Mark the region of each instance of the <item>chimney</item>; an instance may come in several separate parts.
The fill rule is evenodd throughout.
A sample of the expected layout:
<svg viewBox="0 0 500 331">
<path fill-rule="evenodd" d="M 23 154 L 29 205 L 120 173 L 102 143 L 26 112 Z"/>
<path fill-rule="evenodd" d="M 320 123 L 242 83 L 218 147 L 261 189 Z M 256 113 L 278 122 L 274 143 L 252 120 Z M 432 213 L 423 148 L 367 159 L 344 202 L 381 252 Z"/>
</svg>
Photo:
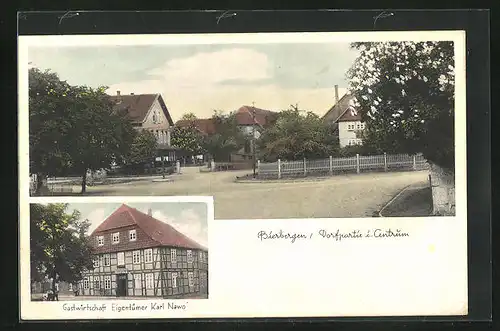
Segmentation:
<svg viewBox="0 0 500 331">
<path fill-rule="evenodd" d="M 120 96 L 121 94 L 120 90 L 116 90 L 118 91 L 116 92 L 117 96 Z"/>
<path fill-rule="evenodd" d="M 135 93 L 130 93 L 131 96 L 135 95 L 133 94 Z"/>
<path fill-rule="evenodd" d="M 152 216 L 152 210 L 150 207 L 148 210 L 148 215 L 151 216 Z"/>
<path fill-rule="evenodd" d="M 339 98 L 338 85 L 336 85 L 334 86 L 335 90 L 335 103 L 336 105 L 339 101 Z"/>
</svg>

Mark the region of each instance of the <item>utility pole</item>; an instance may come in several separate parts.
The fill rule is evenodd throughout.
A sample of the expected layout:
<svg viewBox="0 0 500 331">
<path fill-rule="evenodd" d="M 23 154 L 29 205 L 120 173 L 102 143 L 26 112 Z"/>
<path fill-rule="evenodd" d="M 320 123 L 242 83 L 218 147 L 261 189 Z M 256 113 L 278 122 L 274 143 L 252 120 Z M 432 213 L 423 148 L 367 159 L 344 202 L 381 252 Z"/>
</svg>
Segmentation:
<svg viewBox="0 0 500 331">
<path fill-rule="evenodd" d="M 253 171 L 253 178 L 257 177 L 256 176 L 256 148 L 255 144 L 256 142 L 255 135 L 256 131 L 255 126 L 256 122 L 255 115 L 255 102 L 252 102 L 252 117 L 253 121 L 252 130 L 252 151 Z"/>
</svg>

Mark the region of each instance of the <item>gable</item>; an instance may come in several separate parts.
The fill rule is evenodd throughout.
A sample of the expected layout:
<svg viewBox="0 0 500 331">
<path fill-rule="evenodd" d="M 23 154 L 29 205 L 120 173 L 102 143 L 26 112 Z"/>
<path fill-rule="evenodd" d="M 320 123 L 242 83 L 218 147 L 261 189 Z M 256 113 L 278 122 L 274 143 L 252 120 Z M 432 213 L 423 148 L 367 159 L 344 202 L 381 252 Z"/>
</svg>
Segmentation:
<svg viewBox="0 0 500 331">
<path fill-rule="evenodd" d="M 146 128 L 151 127 L 159 127 L 166 128 L 171 126 L 171 121 L 167 115 L 167 110 L 163 108 L 162 103 L 159 95 L 153 102 L 148 111 L 145 118 L 142 126 Z"/>
</svg>

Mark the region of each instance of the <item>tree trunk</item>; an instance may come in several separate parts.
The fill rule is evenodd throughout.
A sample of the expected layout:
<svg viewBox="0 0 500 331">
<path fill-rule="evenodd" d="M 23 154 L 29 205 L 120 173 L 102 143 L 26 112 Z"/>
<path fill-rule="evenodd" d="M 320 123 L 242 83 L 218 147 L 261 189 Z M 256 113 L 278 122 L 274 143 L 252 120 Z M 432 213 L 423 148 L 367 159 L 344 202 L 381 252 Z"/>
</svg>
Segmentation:
<svg viewBox="0 0 500 331">
<path fill-rule="evenodd" d="M 46 175 L 39 173 L 40 174 L 36 174 L 36 188 L 35 193 L 37 196 L 42 195 L 43 195 L 44 191 L 44 182 L 47 177 Z"/>
<path fill-rule="evenodd" d="M 53 294 L 53 300 L 57 300 L 58 302 L 58 294 L 56 290 L 56 277 L 57 273 L 54 271 L 52 274 L 52 282 L 51 286 Z"/>
<path fill-rule="evenodd" d="M 86 191 L 87 172 L 87 168 L 85 168 L 83 172 L 82 179 L 81 188 L 81 192 L 83 195 Z"/>
<path fill-rule="evenodd" d="M 453 172 L 445 169 L 435 164 L 430 163 L 430 182 L 432 191 L 433 209 L 433 215 L 450 216 L 455 216 L 455 177 Z"/>
</svg>

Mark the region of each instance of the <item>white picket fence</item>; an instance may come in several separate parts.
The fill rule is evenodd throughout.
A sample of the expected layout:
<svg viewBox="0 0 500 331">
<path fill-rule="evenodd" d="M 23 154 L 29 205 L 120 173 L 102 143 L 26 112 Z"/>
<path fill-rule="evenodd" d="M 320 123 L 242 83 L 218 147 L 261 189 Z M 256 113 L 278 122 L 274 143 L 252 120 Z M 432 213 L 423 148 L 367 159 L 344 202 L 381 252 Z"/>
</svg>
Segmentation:
<svg viewBox="0 0 500 331">
<path fill-rule="evenodd" d="M 285 177 L 292 177 L 316 175 L 333 175 L 337 173 L 355 172 L 357 173 L 371 171 L 400 171 L 411 170 L 415 171 L 428 169 L 428 163 L 422 155 L 414 155 L 402 154 L 390 155 L 386 154 L 380 155 L 363 156 L 359 154 L 353 157 L 335 158 L 331 156 L 327 159 L 288 161 L 278 160 L 277 162 L 265 163 L 258 161 L 257 168 L 258 176 L 264 178 L 274 177 L 279 179 Z"/>
</svg>

